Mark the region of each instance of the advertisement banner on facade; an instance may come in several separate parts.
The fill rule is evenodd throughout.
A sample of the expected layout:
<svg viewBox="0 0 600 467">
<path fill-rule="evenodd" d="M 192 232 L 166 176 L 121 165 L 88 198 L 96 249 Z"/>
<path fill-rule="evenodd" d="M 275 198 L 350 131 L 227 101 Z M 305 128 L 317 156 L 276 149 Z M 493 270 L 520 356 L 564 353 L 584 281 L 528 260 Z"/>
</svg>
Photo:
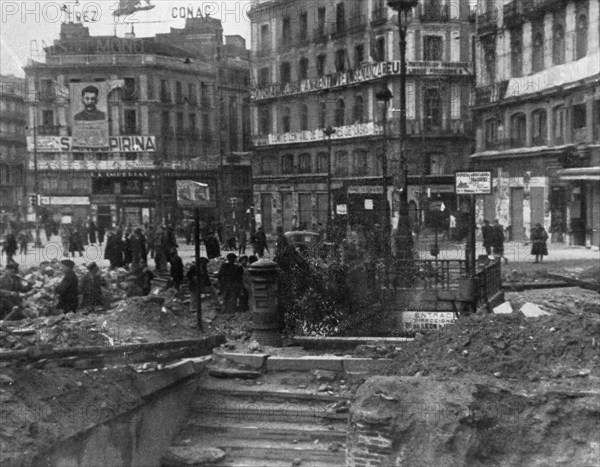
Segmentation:
<svg viewBox="0 0 600 467">
<path fill-rule="evenodd" d="M 155 136 L 108 136 L 108 147 L 100 149 L 104 152 L 156 152 L 156 143 Z M 74 138 L 69 136 L 36 136 L 37 148 L 34 148 L 34 138 L 28 135 L 27 140 L 28 151 L 32 152 L 36 150 L 39 152 L 71 152 L 75 150 L 82 152 L 89 151 L 96 151 L 99 149 L 88 147 L 84 148 L 80 147 L 76 148 L 74 144 Z"/>
<path fill-rule="evenodd" d="M 86 82 L 82 83 L 70 83 L 70 93 L 71 99 L 70 108 L 72 116 L 73 140 L 73 144 L 74 148 L 83 148 L 106 149 L 109 145 L 108 136 L 109 132 L 108 119 L 107 97 L 108 93 L 108 82 Z"/>
<path fill-rule="evenodd" d="M 180 207 L 193 208 L 212 208 L 216 207 L 215 202 L 210 199 L 210 192 L 208 184 L 197 182 L 190 180 L 176 180 L 177 192 L 177 202 Z"/>
<path fill-rule="evenodd" d="M 455 178 L 456 188 L 456 194 L 462 195 L 469 194 L 491 194 L 492 184 L 491 172 L 456 172 Z"/>
</svg>

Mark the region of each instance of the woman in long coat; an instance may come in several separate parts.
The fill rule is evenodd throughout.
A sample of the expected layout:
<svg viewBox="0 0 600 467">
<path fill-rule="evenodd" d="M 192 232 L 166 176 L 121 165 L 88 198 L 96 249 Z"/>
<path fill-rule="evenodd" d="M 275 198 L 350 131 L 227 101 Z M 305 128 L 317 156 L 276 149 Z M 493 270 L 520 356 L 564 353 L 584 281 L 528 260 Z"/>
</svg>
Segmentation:
<svg viewBox="0 0 600 467">
<path fill-rule="evenodd" d="M 110 263 L 111 270 L 122 266 L 123 262 L 123 247 L 121 237 L 121 233 L 120 231 L 116 233 L 109 232 L 106 244 L 105 251 L 105 257 Z"/>
<path fill-rule="evenodd" d="M 532 242 L 531 254 L 535 256 L 535 263 L 543 262 L 543 257 L 548 255 L 548 251 L 546 243 L 548 239 L 548 235 L 545 229 L 538 222 L 532 230 L 530 238 Z"/>
</svg>

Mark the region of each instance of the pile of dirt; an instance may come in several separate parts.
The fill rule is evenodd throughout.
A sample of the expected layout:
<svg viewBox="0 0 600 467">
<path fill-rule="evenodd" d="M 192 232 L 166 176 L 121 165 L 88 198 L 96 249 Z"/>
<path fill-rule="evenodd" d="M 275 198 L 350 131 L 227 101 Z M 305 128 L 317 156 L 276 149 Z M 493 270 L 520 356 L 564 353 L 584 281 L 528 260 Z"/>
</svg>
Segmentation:
<svg viewBox="0 0 600 467">
<path fill-rule="evenodd" d="M 488 315 L 478 314 L 462 317 L 454 324 L 446 326 L 437 331 L 417 336 L 414 341 L 402 345 L 393 363 L 390 374 L 407 375 L 478 373 L 509 379 L 513 378 L 536 381 L 542 378 L 583 377 L 590 374 L 600 376 L 600 313 L 557 313 L 535 318 L 525 318 L 519 311 L 504 315 Z"/>
<path fill-rule="evenodd" d="M 510 292 L 505 294 L 506 300 L 511 303 L 513 310 L 520 310 L 525 303 L 534 303 L 546 312 L 569 313 L 600 313 L 600 294 L 595 292 L 576 287 L 563 288 L 532 290 L 528 290 L 516 293 Z"/>
<path fill-rule="evenodd" d="M 503 284 L 508 285 L 512 284 L 535 283 L 556 281 L 550 278 L 546 269 L 510 269 L 504 268 L 502 271 Z"/>
</svg>

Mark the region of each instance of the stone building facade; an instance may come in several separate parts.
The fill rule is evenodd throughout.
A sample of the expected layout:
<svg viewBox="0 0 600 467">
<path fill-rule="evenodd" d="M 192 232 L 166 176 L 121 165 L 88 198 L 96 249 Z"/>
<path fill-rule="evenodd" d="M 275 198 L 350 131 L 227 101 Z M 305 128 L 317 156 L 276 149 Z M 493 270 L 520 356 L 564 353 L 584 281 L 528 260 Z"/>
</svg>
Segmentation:
<svg viewBox="0 0 600 467">
<path fill-rule="evenodd" d="M 176 180 L 191 180 L 209 184 L 214 207 L 204 209 L 203 216 L 216 220 L 230 218 L 243 219 L 251 203 L 251 167 L 245 151 L 248 144 L 249 52 L 240 36 L 223 36 L 221 21 L 211 18 L 195 18 L 186 20 L 185 27 L 151 37 L 135 37 L 131 32 L 124 37 L 90 36 L 88 29 L 81 24 L 63 22 L 59 39 L 46 49 L 46 63 L 32 62 L 26 67 L 30 127 L 36 126 L 36 148 L 30 132 L 29 152 L 37 151 L 43 218 L 83 220 L 90 216 L 106 227 L 118 225 L 138 225 L 145 222 L 176 221 L 186 216 L 176 205 Z M 109 146 L 104 150 L 80 150 L 75 148 L 73 101 L 81 96 L 68 94 L 79 83 L 97 83 L 108 88 L 106 108 Z M 33 180 L 29 188 L 33 192 Z"/>
<path fill-rule="evenodd" d="M 336 222 L 344 226 L 371 225 L 384 219 L 382 154 L 387 153 L 387 200 L 392 209 L 392 223 L 396 223 L 401 176 L 399 129 L 400 64 L 399 59 L 399 31 L 393 10 L 380 0 L 331 2 L 318 0 L 281 2 L 257 1 L 251 9 L 253 73 L 252 112 L 254 199 L 258 219 L 269 233 L 280 225 L 286 230 L 298 227 L 318 228 L 325 225 L 328 217 L 328 171 L 331 153 L 333 210 Z M 461 209 L 454 191 L 454 170 L 465 168 L 473 148 L 469 105 L 474 77 L 473 67 L 474 15 L 467 3 L 441 0 L 422 4 L 412 12 L 407 35 L 407 139 L 404 144 L 409 176 L 409 199 L 413 220 L 428 223 L 428 200 L 439 196 L 448 207 L 447 212 Z M 386 86 L 394 96 L 388 105 L 378 101 L 377 93 Z M 322 131 L 329 126 L 335 129 L 330 141 Z"/>
<path fill-rule="evenodd" d="M 541 1 L 513 0 L 482 2 L 477 21 L 477 86 L 476 90 L 477 152 L 471 157 L 475 167 L 492 171 L 495 182 L 494 194 L 484 198 L 480 204 L 480 218 L 499 219 L 517 242 L 529 238 L 530 229 L 537 223 L 544 225 L 554 242 L 598 246 L 600 241 L 600 50 L 599 2 L 591 0 L 574 0 Z"/>
</svg>

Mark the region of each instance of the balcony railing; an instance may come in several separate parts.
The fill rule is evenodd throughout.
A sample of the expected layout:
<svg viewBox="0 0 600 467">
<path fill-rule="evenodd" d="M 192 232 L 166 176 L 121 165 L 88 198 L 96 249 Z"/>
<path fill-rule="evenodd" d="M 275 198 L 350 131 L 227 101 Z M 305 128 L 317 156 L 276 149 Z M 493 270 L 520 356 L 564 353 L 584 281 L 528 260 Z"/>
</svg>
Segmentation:
<svg viewBox="0 0 600 467">
<path fill-rule="evenodd" d="M 456 136 L 471 137 L 473 133 L 473 126 L 471 121 L 464 119 L 451 119 L 446 121 L 439 125 L 435 126 L 421 120 L 407 120 L 407 135 L 427 137 L 445 137 Z"/>
<path fill-rule="evenodd" d="M 447 22 L 450 18 L 448 5 L 443 5 L 436 3 L 421 5 L 419 7 L 419 18 L 421 22 Z"/>
<path fill-rule="evenodd" d="M 482 35 L 493 34 L 497 32 L 498 26 L 498 13 L 495 9 L 482 14 L 477 17 L 477 34 Z"/>
<path fill-rule="evenodd" d="M 59 136 L 60 132 L 61 126 L 41 125 L 36 128 L 37 135 L 40 136 Z"/>
<path fill-rule="evenodd" d="M 377 26 L 383 24 L 385 24 L 388 20 L 388 9 L 387 5 L 382 7 L 378 7 L 374 9 L 372 13 L 371 24 L 373 26 Z"/>
<path fill-rule="evenodd" d="M 507 81 L 503 81 L 501 82 L 483 87 L 476 88 L 475 93 L 475 105 L 483 105 L 493 103 L 503 99 L 507 91 L 509 82 Z"/>
</svg>

